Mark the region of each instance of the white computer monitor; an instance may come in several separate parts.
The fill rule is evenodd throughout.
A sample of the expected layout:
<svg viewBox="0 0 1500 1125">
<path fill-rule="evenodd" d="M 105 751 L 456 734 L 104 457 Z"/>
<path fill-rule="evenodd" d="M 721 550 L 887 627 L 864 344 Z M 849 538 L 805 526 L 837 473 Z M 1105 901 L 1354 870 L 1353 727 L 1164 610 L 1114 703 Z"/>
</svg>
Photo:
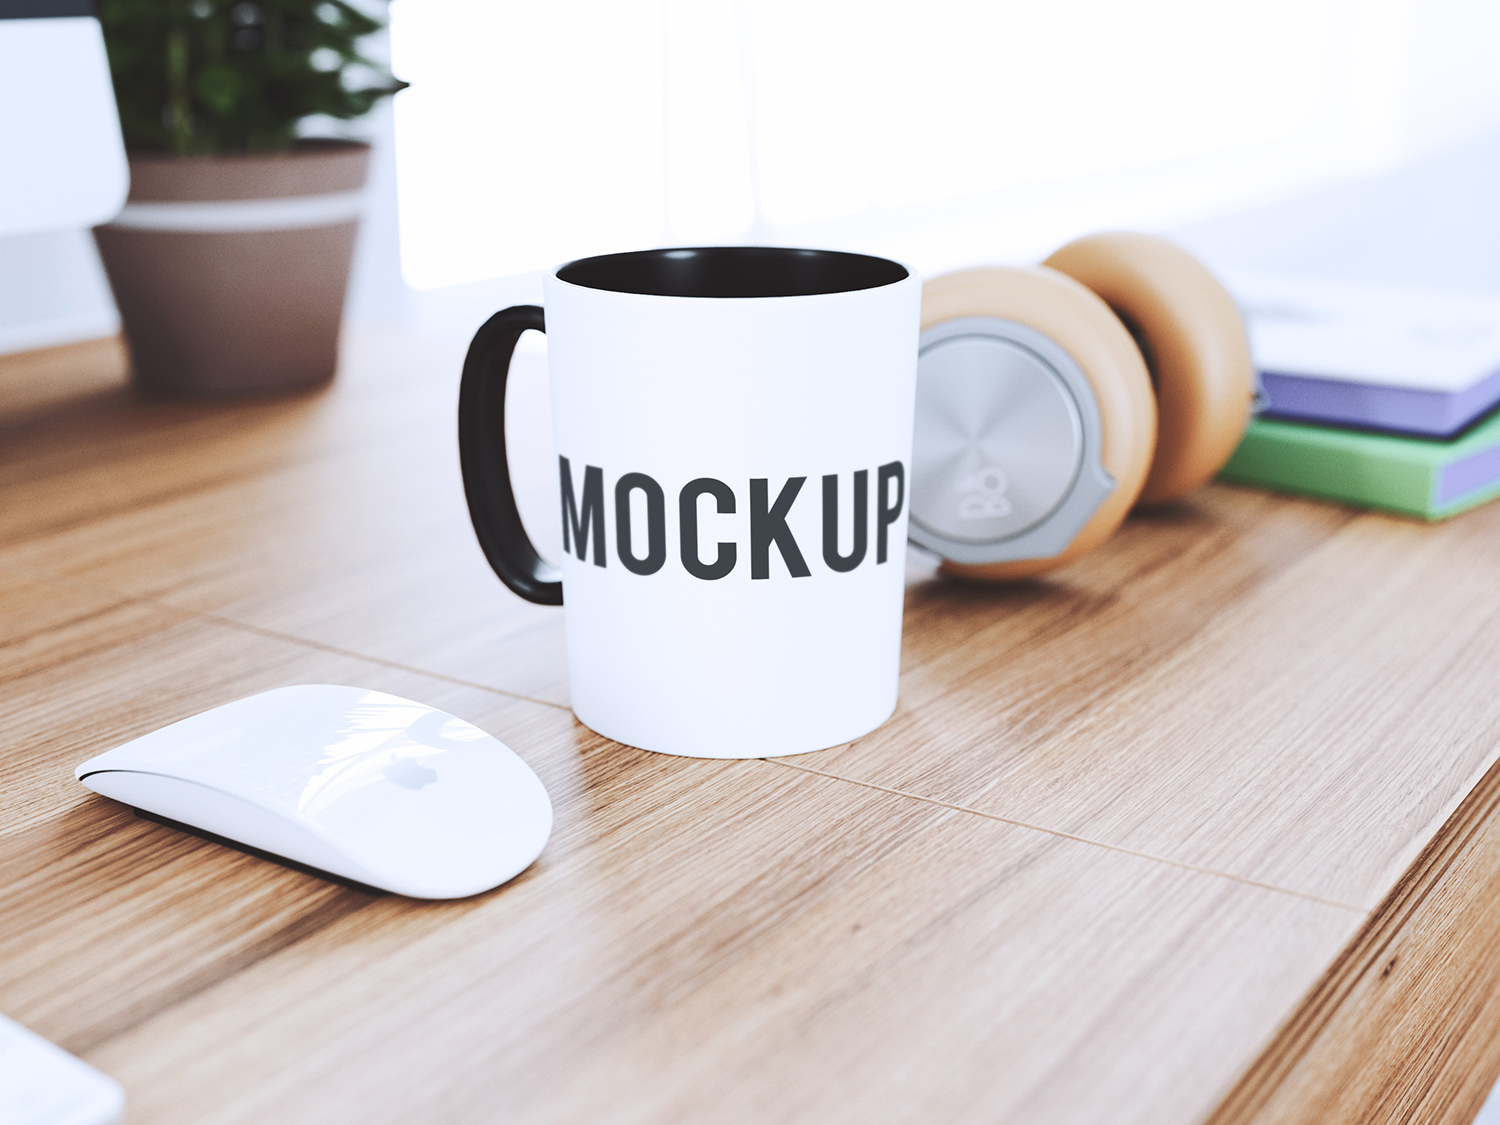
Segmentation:
<svg viewBox="0 0 1500 1125">
<path fill-rule="evenodd" d="M 0 236 L 93 226 L 117 215 L 125 201 L 130 180 L 100 24 L 93 16 L 91 0 L 0 0 Z"/>
</svg>

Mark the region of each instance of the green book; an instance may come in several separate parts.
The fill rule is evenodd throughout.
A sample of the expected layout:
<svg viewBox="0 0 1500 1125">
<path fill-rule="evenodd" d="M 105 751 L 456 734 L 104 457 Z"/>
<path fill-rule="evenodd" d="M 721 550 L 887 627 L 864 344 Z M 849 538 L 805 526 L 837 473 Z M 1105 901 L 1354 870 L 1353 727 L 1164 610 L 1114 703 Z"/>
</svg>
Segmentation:
<svg viewBox="0 0 1500 1125">
<path fill-rule="evenodd" d="M 1442 519 L 1500 496 L 1500 413 L 1495 413 L 1455 439 L 1445 441 L 1375 433 L 1262 418 L 1253 420 L 1236 452 L 1220 473 L 1221 479 L 1391 510 L 1431 520 Z"/>
</svg>

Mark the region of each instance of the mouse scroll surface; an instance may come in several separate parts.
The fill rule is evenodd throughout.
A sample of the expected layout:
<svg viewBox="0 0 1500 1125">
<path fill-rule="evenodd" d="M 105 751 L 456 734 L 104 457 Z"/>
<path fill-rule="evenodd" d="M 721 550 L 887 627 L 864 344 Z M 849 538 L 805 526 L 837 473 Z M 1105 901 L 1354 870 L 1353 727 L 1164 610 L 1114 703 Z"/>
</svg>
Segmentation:
<svg viewBox="0 0 1500 1125">
<path fill-rule="evenodd" d="M 194 716 L 105 753 L 78 767 L 77 777 L 92 789 L 153 813 L 383 889 L 418 898 L 461 898 L 499 885 L 525 869 L 540 852 L 550 833 L 553 810 L 544 788 L 529 768 L 506 746 L 473 725 L 425 705 L 384 693 L 330 685 L 303 685 L 270 691 Z"/>
</svg>

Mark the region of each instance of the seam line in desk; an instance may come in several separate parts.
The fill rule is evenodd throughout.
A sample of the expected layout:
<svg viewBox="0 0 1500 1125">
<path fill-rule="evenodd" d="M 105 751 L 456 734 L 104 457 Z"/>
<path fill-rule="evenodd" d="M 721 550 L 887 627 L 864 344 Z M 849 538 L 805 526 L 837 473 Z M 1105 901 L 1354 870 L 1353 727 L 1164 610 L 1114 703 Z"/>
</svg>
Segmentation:
<svg viewBox="0 0 1500 1125">
<path fill-rule="evenodd" d="M 134 594 L 107 586 L 96 586 L 59 576 L 39 574 L 13 564 L 0 564 L 4 568 L 35 581 L 63 586 L 92 593 L 103 593 L 120 599 L 122 603 L 146 606 L 186 620 L 197 620 L 324 652 L 511 698 L 572 713 L 569 706 L 438 672 L 347 649 L 187 607 L 178 606 L 143 595 Z"/>
<path fill-rule="evenodd" d="M 36 580 L 120 597 L 124 602 L 148 606 L 188 620 L 198 620 L 288 643 L 374 664 L 571 713 L 569 706 L 327 644 L 190 608 L 173 605 L 146 596 L 80 582 L 53 575 L 41 575 L 13 563 L 0 563 L 0 567 Z M 829 772 L 775 758 L 762 758 L 761 761 L 961 812 L 973 814 L 1010 825 L 1219 878 L 1367 916 L 1372 912 L 1362 907 L 1204 867 L 927 796 Z"/>
<path fill-rule="evenodd" d="M 208 622 L 277 640 L 426 677 L 563 711 L 572 714 L 570 706 L 415 666 L 342 648 L 322 642 L 289 634 L 195 610 L 182 610 L 172 607 L 176 611 Z"/>
<path fill-rule="evenodd" d="M 915 800 L 960 812 L 969 813 L 1008 824 L 1088 845 L 1092 845 L 1135 857 L 1166 864 L 1197 873 L 1225 879 L 1256 888 L 1289 895 L 1322 905 L 1351 911 L 1367 918 L 1372 912 L 1362 907 L 1208 868 L 1039 825 L 974 808 L 874 783 L 827 772 L 808 766 L 773 758 L 762 758 L 765 762 Z"/>
</svg>

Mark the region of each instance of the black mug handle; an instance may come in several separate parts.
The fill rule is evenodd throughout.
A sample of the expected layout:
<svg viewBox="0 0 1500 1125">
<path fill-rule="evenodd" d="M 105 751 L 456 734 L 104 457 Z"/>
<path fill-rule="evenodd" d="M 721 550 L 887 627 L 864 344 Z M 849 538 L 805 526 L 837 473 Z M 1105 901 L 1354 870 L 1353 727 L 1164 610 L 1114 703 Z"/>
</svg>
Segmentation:
<svg viewBox="0 0 1500 1125">
<path fill-rule="evenodd" d="M 487 560 L 505 585 L 522 597 L 537 604 L 562 605 L 562 583 L 555 579 L 556 569 L 540 558 L 521 521 L 509 473 L 505 440 L 505 395 L 511 359 L 520 335 L 527 330 L 545 331 L 543 308 L 524 304 L 499 311 L 480 327 L 469 347 L 463 367 L 459 403 L 459 447 L 462 476 L 472 524 Z"/>
</svg>

